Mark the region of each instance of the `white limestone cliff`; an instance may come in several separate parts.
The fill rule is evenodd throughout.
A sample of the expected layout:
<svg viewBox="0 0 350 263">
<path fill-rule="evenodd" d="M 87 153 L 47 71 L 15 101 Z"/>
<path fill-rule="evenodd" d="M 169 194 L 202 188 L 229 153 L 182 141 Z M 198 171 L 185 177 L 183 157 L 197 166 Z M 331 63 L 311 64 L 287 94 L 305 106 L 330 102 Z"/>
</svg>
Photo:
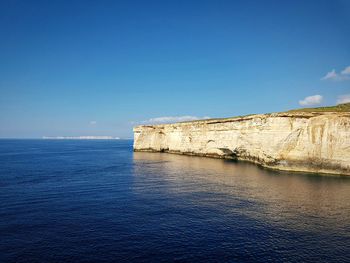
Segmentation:
<svg viewBox="0 0 350 263">
<path fill-rule="evenodd" d="M 284 170 L 339 174 L 350 175 L 350 112 L 289 112 L 220 119 L 213 119 L 171 124 L 138 126 L 134 128 L 134 151 L 153 151 L 233 159 L 242 160 L 254 162 L 266 167 Z"/>
</svg>

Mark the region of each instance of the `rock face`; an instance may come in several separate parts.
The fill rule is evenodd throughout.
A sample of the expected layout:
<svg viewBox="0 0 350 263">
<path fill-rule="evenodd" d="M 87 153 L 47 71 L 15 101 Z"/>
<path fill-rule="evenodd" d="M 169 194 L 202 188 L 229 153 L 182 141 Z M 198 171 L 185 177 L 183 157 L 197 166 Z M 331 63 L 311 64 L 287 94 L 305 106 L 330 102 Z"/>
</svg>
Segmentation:
<svg viewBox="0 0 350 263">
<path fill-rule="evenodd" d="M 242 160 L 254 162 L 266 167 L 284 170 L 339 174 L 350 175 L 350 112 L 287 112 L 222 119 L 215 119 L 160 125 L 146 125 L 134 127 L 134 151 L 149 151 L 164 152 L 213 157 Z"/>
</svg>

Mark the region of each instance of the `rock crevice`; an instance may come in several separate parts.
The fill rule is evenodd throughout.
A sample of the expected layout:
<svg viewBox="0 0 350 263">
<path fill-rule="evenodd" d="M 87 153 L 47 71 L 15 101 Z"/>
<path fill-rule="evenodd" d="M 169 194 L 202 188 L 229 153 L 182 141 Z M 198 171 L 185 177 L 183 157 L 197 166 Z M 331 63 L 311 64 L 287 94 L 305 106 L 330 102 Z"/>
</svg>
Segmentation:
<svg viewBox="0 0 350 263">
<path fill-rule="evenodd" d="M 139 126 L 134 128 L 134 151 L 151 151 L 203 156 L 250 161 L 266 167 L 284 170 L 339 174 L 350 175 L 350 112 L 300 112 L 286 113 L 262 114 L 243 117 L 205 120 L 172 124 Z"/>
</svg>

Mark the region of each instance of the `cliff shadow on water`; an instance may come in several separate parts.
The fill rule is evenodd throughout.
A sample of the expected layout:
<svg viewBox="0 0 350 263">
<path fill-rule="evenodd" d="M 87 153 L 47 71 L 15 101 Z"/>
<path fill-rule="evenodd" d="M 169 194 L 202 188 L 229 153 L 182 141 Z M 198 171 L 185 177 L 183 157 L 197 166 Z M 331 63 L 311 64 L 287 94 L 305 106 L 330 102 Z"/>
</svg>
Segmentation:
<svg viewBox="0 0 350 263">
<path fill-rule="evenodd" d="M 220 200 L 225 206 L 219 206 L 209 198 L 196 199 L 193 205 L 200 206 L 209 206 L 213 209 L 221 209 L 225 207 L 226 213 L 241 213 L 250 218 L 267 220 L 273 224 L 277 224 L 287 228 L 303 231 L 314 229 L 316 223 L 320 229 L 334 227 L 334 232 L 340 226 L 347 230 L 350 211 L 350 204 L 346 201 L 350 196 L 350 177 L 324 175 L 309 173 L 295 173 L 266 169 L 247 162 L 237 162 L 229 160 L 222 160 L 193 156 L 178 155 L 157 153 L 134 152 L 134 172 L 136 185 L 155 180 L 163 182 L 162 187 L 157 187 L 155 191 L 165 191 L 170 195 L 174 195 L 187 197 L 196 193 L 200 194 L 209 193 L 221 196 Z M 148 188 L 136 188 L 138 194 L 145 195 L 154 193 L 155 187 Z M 323 223 L 318 222 L 318 218 L 324 218 Z M 241 205 L 248 206 L 243 211 Z M 304 217 L 309 219 L 305 221 Z"/>
</svg>

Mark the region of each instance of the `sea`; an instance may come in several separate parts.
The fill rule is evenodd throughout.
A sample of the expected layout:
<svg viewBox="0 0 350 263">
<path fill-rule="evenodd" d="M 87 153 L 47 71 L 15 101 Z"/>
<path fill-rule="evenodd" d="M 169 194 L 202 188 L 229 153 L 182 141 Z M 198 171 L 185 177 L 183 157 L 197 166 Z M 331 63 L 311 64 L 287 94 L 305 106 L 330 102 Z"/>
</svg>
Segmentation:
<svg viewBox="0 0 350 263">
<path fill-rule="evenodd" d="M 212 262 L 350 262 L 350 177 L 343 176 L 274 171 L 250 163 L 163 153 L 149 153 L 133 152 L 131 140 L 8 140 L 0 140 L 0 262 Z"/>
</svg>

